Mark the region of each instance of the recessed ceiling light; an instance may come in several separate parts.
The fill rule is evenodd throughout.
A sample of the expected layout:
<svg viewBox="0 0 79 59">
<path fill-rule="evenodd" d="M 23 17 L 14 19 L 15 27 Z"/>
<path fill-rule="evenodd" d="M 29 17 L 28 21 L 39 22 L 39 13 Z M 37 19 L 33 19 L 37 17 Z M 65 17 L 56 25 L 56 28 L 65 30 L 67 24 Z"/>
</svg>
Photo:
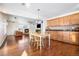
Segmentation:
<svg viewBox="0 0 79 59">
<path fill-rule="evenodd" d="M 31 4 L 32 3 L 22 3 L 22 5 L 28 7 L 26 8 L 30 8 Z"/>
</svg>

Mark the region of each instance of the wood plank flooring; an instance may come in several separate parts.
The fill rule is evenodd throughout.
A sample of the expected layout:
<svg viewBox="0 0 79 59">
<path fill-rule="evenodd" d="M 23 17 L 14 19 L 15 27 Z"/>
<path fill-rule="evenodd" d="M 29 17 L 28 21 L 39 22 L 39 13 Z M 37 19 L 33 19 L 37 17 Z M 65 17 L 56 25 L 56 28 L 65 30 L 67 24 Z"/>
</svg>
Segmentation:
<svg viewBox="0 0 79 59">
<path fill-rule="evenodd" d="M 26 56 L 78 56 L 79 54 L 79 46 L 65 43 L 57 41 L 55 41 L 51 40 L 51 45 L 50 49 L 48 46 L 48 42 L 46 39 L 45 44 L 45 45 L 40 52 L 40 49 L 37 49 L 36 46 L 30 45 L 29 46 L 28 40 L 29 40 L 28 36 L 24 36 L 21 38 L 22 37 L 8 36 L 4 44 L 3 45 L 0 49 L 0 56 L 21 56 L 24 51 L 26 52 Z"/>
</svg>

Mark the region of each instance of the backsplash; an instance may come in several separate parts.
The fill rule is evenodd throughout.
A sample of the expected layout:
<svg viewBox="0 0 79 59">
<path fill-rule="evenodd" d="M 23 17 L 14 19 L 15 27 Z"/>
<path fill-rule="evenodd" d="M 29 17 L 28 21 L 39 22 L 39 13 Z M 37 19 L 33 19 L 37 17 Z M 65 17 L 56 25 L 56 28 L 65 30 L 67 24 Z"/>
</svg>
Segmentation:
<svg viewBox="0 0 79 59">
<path fill-rule="evenodd" d="M 79 24 L 73 24 L 75 25 L 70 25 L 58 26 L 52 26 L 47 28 L 46 30 L 59 31 L 79 31 Z"/>
</svg>

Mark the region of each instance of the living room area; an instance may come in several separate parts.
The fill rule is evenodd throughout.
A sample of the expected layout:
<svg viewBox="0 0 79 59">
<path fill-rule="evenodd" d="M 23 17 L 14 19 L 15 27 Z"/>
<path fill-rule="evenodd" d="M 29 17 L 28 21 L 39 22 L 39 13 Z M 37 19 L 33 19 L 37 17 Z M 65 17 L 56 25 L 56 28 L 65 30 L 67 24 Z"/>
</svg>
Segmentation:
<svg viewBox="0 0 79 59">
<path fill-rule="evenodd" d="M 29 42 L 31 38 L 30 38 L 30 35 L 31 35 L 31 37 L 35 38 L 35 37 L 38 37 L 39 40 L 39 35 L 38 34 L 40 34 L 43 33 L 45 35 L 44 32 L 45 32 L 45 25 L 44 25 L 45 24 L 45 21 L 44 20 L 39 20 L 39 19 L 26 18 L 26 17 L 16 16 L 16 15 L 7 14 L 2 12 L 0 12 L 0 18 L 1 18 L 0 22 L 2 22 L 1 24 L 4 24 L 4 25 L 0 25 L 1 26 L 1 28 L 3 31 L 1 31 L 1 34 L 3 32 L 3 33 L 1 37 L 3 36 L 4 38 L 1 38 L 1 41 L 0 41 L 1 43 L 0 44 L 2 45 L 0 46 L 0 52 L 3 52 L 0 55 L 19 55 L 19 54 L 22 54 L 25 49 L 28 48 L 27 50 L 29 49 L 31 50 L 35 48 L 37 50 L 40 49 L 41 46 L 39 47 L 38 46 L 36 47 L 37 43 L 36 43 L 37 41 L 35 41 L 35 43 L 32 44 L 32 43 L 31 44 Z M 15 51 L 19 51 L 19 52 L 15 53 Z M 31 48 L 28 47 L 31 45 Z M 34 35 L 31 35 L 31 34 L 34 34 Z M 14 52 L 12 52 L 12 49 Z M 11 52 L 9 53 L 9 51 Z M 20 51 L 21 53 L 19 53 Z M 19 54 L 17 54 L 17 53 L 19 53 Z M 35 37 L 32 36 L 35 36 Z M 14 49 L 15 46 L 15 49 Z M 39 33 L 37 34 L 37 33 Z M 16 49 L 18 49 L 16 50 Z M 19 49 L 21 49 L 19 50 Z M 3 34 L 4 34 L 4 35 Z M 35 35 L 36 35 L 36 36 Z M 38 35 L 38 36 L 37 36 Z M 33 40 L 34 41 L 34 40 Z M 33 47 L 33 48 L 32 47 Z"/>
</svg>

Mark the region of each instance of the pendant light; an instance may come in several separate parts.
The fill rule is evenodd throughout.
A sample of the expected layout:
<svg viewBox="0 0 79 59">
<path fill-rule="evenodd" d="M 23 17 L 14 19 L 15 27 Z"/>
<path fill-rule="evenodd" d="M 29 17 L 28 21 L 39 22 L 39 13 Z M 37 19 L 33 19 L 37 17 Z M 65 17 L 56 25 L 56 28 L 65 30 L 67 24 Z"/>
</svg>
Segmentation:
<svg viewBox="0 0 79 59">
<path fill-rule="evenodd" d="M 37 19 L 40 19 L 40 14 L 39 16 L 40 10 L 41 9 L 37 9 L 38 14 Z"/>
</svg>

